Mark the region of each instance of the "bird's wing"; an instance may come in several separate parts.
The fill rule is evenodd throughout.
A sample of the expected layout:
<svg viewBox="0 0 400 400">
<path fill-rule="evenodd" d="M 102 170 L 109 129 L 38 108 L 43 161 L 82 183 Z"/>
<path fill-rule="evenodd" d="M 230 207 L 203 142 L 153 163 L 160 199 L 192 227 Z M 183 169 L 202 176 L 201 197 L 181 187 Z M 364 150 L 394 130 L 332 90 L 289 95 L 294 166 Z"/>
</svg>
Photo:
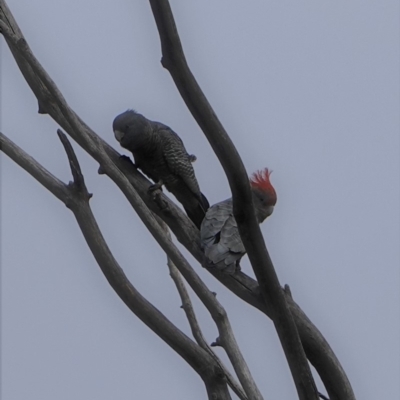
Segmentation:
<svg viewBox="0 0 400 400">
<path fill-rule="evenodd" d="M 200 189 L 196 179 L 190 157 L 186 150 L 182 141 L 178 135 L 169 128 L 164 125 L 160 124 L 158 132 L 162 141 L 165 160 L 168 166 L 174 175 L 180 177 L 193 193 L 200 197 Z"/>
<path fill-rule="evenodd" d="M 208 210 L 202 223 L 200 232 L 201 236 L 201 244 L 204 249 L 205 255 L 212 263 L 217 264 L 223 261 L 225 265 L 229 265 L 235 262 L 243 256 L 245 249 L 240 237 L 235 219 L 233 215 L 232 200 L 228 199 L 220 203 L 215 204 Z"/>
<path fill-rule="evenodd" d="M 168 126 L 160 122 L 156 121 L 149 120 L 154 129 L 158 130 L 167 129 L 165 130 L 170 130 L 172 129 Z"/>
</svg>

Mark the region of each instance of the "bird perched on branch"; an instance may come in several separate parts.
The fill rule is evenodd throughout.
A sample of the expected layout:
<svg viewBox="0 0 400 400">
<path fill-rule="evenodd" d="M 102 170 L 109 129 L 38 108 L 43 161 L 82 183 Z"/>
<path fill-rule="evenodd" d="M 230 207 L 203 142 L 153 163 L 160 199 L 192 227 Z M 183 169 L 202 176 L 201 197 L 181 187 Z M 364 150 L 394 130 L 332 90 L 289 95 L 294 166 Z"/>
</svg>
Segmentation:
<svg viewBox="0 0 400 400">
<path fill-rule="evenodd" d="M 195 224 L 199 228 L 209 206 L 207 199 L 201 192 L 191 163 L 196 160 L 196 156 L 188 154 L 180 137 L 167 126 L 161 123 L 149 120 L 142 115 L 132 110 L 128 110 L 114 118 L 113 129 L 116 138 L 122 147 L 132 152 L 137 167 L 156 183 L 149 188 L 150 192 L 159 189 L 164 185 L 178 200 L 183 206 L 188 216 Z"/>
<path fill-rule="evenodd" d="M 205 267 L 215 267 L 229 274 L 234 274 L 236 270 L 240 270 L 239 262 L 246 252 L 240 236 L 236 221 L 233 214 L 233 206 L 232 197 L 210 207 L 207 212 L 200 229 L 201 241 L 201 245 L 204 252 L 206 260 Z M 277 200 L 276 192 L 269 179 L 270 173 L 267 168 L 262 171 L 258 171 L 251 176 L 250 181 L 254 206 L 258 223 L 263 222 L 267 217 L 271 215 Z"/>
</svg>

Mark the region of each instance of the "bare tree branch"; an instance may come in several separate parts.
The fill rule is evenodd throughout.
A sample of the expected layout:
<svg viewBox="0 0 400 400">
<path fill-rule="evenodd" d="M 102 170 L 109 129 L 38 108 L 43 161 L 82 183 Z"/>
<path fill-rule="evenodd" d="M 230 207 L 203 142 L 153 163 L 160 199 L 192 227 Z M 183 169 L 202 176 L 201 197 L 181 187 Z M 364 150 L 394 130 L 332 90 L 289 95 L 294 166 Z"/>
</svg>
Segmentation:
<svg viewBox="0 0 400 400">
<path fill-rule="evenodd" d="M 26 60 L 36 73 L 51 95 L 53 100 L 73 130 L 93 152 L 101 163 L 102 169 L 117 182 L 144 223 L 162 248 L 175 264 L 209 311 L 217 325 L 223 345 L 248 396 L 255 399 L 263 399 L 253 379 L 234 337 L 226 312 L 172 242 L 166 238 L 161 228 L 139 196 L 122 173 L 113 163 L 106 153 L 97 137 L 87 133 L 76 115 L 68 106 L 65 100 L 53 81 L 34 56 L 24 39 L 18 39 L 0 20 L 0 26 L 8 39 Z"/>
<path fill-rule="evenodd" d="M 170 258 L 167 258 L 167 263 L 170 273 L 170 275 L 176 286 L 182 302 L 182 307 L 187 317 L 193 336 L 198 344 L 214 358 L 221 368 L 226 376 L 227 382 L 237 396 L 242 400 L 248 400 L 248 399 L 241 386 L 232 375 L 219 358 L 210 347 L 204 337 L 196 317 L 192 303 L 188 292 L 178 270 Z M 171 239 L 171 236 L 167 225 L 161 220 L 159 222 L 167 236 Z"/>
<path fill-rule="evenodd" d="M 323 336 L 294 301 L 287 296 L 287 300 L 299 331 L 304 348 L 310 361 L 318 372 L 332 400 L 351 400 L 355 399 L 350 383 L 339 361 Z M 148 194 L 147 189 L 150 184 L 148 180 L 136 170 L 135 166 L 119 158 L 119 153 L 100 138 L 96 136 L 113 162 L 122 171 L 149 208 L 166 222 L 177 238 L 201 264 L 203 255 L 200 248 L 198 231 L 182 211 L 166 196 L 162 194 L 162 200 L 168 207 L 161 210 Z M 97 156 L 74 131 L 52 100 L 49 92 L 26 61 L 6 38 L 8 44 L 23 75 L 37 98 L 40 105 L 40 112 L 46 112 L 67 131 L 69 135 L 101 165 L 100 161 Z M 258 283 L 243 273 L 239 273 L 232 277 L 215 270 L 209 270 L 216 278 L 239 297 L 272 318 L 271 306 L 261 298 Z M 4 0 L 0 0 L 0 19 L 17 36 L 23 38 L 22 33 L 17 25 Z M 82 129 L 92 135 L 96 135 L 78 116 Z M 118 182 L 114 181 L 118 186 Z"/>
<path fill-rule="evenodd" d="M 182 307 L 187 317 L 193 335 L 197 343 L 214 358 L 225 374 L 228 384 L 237 396 L 242 400 L 248 400 L 248 398 L 240 385 L 225 366 L 219 358 L 213 351 L 207 343 L 203 335 L 195 314 L 188 292 L 178 270 L 168 257 L 168 265 L 171 277 L 175 284 L 182 301 Z"/>
<path fill-rule="evenodd" d="M 35 160 L 2 134 L 0 138 L 1 148 L 7 155 L 11 154 L 14 161 L 41 183 L 72 210 L 88 245 L 103 273 L 111 286 L 121 299 L 135 315 L 151 329 L 172 348 L 198 373 L 205 383 L 210 399 L 230 400 L 230 396 L 223 378 L 223 373 L 220 366 L 210 354 L 202 349 L 174 325 L 156 308 L 142 296 L 130 282 L 113 256 L 102 235 L 89 205 L 89 196 L 77 158 L 66 136 L 59 129 L 58 134 L 67 153 L 74 181 L 66 185 L 53 176 Z M 58 195 L 62 189 L 62 196 Z"/>
<path fill-rule="evenodd" d="M 271 260 L 267 251 L 254 211 L 248 176 L 242 161 L 234 145 L 210 105 L 190 70 L 186 61 L 171 9 L 168 0 L 150 0 L 152 9 L 159 33 L 162 47 L 162 64 L 170 73 L 184 101 L 206 136 L 223 167 L 228 179 L 232 191 L 234 215 L 238 225 L 239 231 L 260 286 L 262 295 L 265 301 L 272 305 L 273 320 L 287 359 L 297 390 L 300 400 L 318 399 L 318 395 L 309 365 L 298 334 L 297 329 L 284 296 Z"/>
<path fill-rule="evenodd" d="M 150 185 L 149 181 L 141 174 L 137 171 L 133 164 L 128 162 L 124 159 L 120 158 L 120 154 L 99 137 L 70 109 L 70 110 L 79 121 L 82 129 L 87 135 L 100 141 L 107 154 L 118 167 L 127 177 L 132 185 L 137 191 L 150 209 L 157 214 L 161 216 L 163 220 L 167 222 L 180 242 L 187 247 L 193 247 L 193 243 L 199 242 L 199 238 L 197 230 L 191 229 L 192 225 L 190 221 L 182 211 L 168 197 L 163 194 L 161 195 L 162 203 L 168 205 L 160 210 L 158 206 L 148 194 L 147 190 Z M 56 105 L 54 100 L 45 86 L 21 54 L 19 49 L 14 46 L 11 40 L 5 38 L 15 59 L 22 73 L 38 100 L 41 108 L 41 113 L 47 113 L 86 151 L 97 161 L 102 161 L 97 158 L 97 154 L 71 127 L 62 113 Z M 17 35 L 15 39 L 23 38 L 23 35 L 15 21 L 4 0 L 0 0 L 0 20 L 6 25 L 0 24 L 3 28 L 8 27 L 9 31 Z M 182 226 L 189 228 L 183 231 Z M 105 172 L 100 166 L 99 171 Z"/>
<path fill-rule="evenodd" d="M 56 197 L 60 200 L 65 203 L 68 201 L 69 193 L 63 182 L 58 179 L 38 163 L 30 156 L 15 144 L 6 136 L 0 132 L 0 149 L 18 165 L 32 176 Z"/>
<path fill-rule="evenodd" d="M 84 179 L 78 160 L 70 142 L 65 134 L 58 128 L 57 133 L 61 142 L 63 145 L 67 155 L 71 169 L 71 171 L 74 181 L 73 186 L 82 193 L 86 191 L 86 195 L 89 200 L 93 195 L 87 192 L 85 184 Z"/>
<path fill-rule="evenodd" d="M 153 215 L 140 198 L 121 171 L 119 171 L 107 156 L 104 150 L 100 150 L 103 152 L 102 162 L 102 166 L 107 173 L 114 180 L 119 182 L 119 187 L 123 187 L 125 195 L 144 223 L 165 253 L 174 263 L 199 298 L 203 303 L 216 323 L 223 346 L 248 397 L 251 399 L 261 399 L 263 398 L 256 385 L 237 343 L 226 312 L 223 307 L 194 270 L 174 244 L 165 234 L 162 228 L 158 223 Z"/>
<path fill-rule="evenodd" d="M 0 20 L 0 26 L 7 37 L 15 47 L 19 49 L 31 67 L 37 74 L 49 92 L 65 118 L 77 135 L 78 133 L 85 143 L 97 156 L 102 162 L 102 168 L 111 176 L 120 183 L 120 187 L 125 187 L 128 198 L 142 220 L 164 250 L 170 254 L 175 263 L 183 268 L 186 273 L 186 278 L 208 309 L 216 322 L 223 340 L 225 348 L 247 393 L 255 398 L 262 399 L 261 394 L 258 390 L 236 342 L 224 309 L 210 293 L 208 289 L 172 243 L 164 238 L 163 234 L 154 218 L 125 177 L 112 162 L 102 148 L 101 143 L 86 133 L 76 115 L 71 111 L 62 95 L 52 80 L 33 55 L 24 39 L 18 39 Z M 79 175 L 75 167 L 73 161 L 71 167 L 75 173 L 75 177 Z M 96 148 L 96 141 L 100 148 Z M 82 184 L 80 179 L 78 184 Z"/>
</svg>

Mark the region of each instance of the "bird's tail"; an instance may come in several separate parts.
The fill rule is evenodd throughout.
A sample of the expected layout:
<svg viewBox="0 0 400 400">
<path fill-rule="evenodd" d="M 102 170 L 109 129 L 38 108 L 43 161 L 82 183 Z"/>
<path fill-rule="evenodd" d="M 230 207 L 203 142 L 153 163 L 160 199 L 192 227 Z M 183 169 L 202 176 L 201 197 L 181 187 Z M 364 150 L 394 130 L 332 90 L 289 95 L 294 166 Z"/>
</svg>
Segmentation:
<svg viewBox="0 0 400 400">
<path fill-rule="evenodd" d="M 184 205 L 184 208 L 188 216 L 196 226 L 196 227 L 200 229 L 201 224 L 209 207 L 209 203 L 206 197 L 201 193 L 200 192 L 201 197 L 195 202 L 191 202 L 190 206 L 188 205 Z"/>
<path fill-rule="evenodd" d="M 202 192 L 201 194 L 200 192 L 201 198 L 202 207 L 204 211 L 204 213 L 206 213 L 210 206 L 210 205 L 207 199 Z"/>
</svg>

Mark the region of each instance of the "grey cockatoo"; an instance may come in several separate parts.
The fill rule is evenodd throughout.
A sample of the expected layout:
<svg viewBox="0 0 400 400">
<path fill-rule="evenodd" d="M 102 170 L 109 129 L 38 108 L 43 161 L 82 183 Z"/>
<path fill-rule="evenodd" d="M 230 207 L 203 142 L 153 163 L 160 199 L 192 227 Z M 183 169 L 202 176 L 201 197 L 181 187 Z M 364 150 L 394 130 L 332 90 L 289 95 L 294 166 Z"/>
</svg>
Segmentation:
<svg viewBox="0 0 400 400">
<path fill-rule="evenodd" d="M 201 245 L 205 255 L 205 266 L 210 267 L 215 267 L 229 274 L 233 274 L 238 269 L 240 269 L 239 262 L 246 252 L 239 233 L 236 221 L 233 215 L 233 208 L 232 197 L 210 207 L 207 212 L 200 229 L 201 241 Z M 257 219 L 259 223 L 263 222 L 272 213 L 277 200 L 276 193 L 270 181 L 269 177 L 270 173 L 267 168 L 253 174 L 250 180 L 253 197 L 253 204 L 255 208 Z"/>
<path fill-rule="evenodd" d="M 128 110 L 114 118 L 113 129 L 116 138 L 122 147 L 132 152 L 136 166 L 156 183 L 149 190 L 160 188 L 163 184 L 173 194 L 183 206 L 188 216 L 195 224 L 199 228 L 209 206 L 207 199 L 201 192 L 194 171 L 192 164 L 196 157 L 188 154 L 180 137 L 167 126 L 161 123 L 149 120 L 142 115 L 132 110 Z"/>
</svg>

